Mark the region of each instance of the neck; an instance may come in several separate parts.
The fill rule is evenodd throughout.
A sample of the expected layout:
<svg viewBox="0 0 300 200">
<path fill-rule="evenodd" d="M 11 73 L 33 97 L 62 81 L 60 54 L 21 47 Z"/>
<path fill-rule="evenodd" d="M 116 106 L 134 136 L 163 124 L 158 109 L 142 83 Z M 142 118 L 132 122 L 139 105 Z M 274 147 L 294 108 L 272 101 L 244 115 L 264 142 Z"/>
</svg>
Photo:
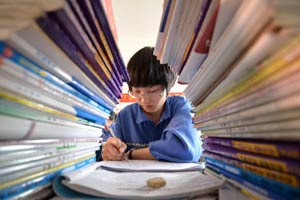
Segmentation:
<svg viewBox="0 0 300 200">
<path fill-rule="evenodd" d="M 159 122 L 162 112 L 164 108 L 164 106 L 162 106 L 158 111 L 154 112 L 146 112 L 144 109 L 143 111 L 146 116 L 152 121 L 156 124 Z"/>
</svg>

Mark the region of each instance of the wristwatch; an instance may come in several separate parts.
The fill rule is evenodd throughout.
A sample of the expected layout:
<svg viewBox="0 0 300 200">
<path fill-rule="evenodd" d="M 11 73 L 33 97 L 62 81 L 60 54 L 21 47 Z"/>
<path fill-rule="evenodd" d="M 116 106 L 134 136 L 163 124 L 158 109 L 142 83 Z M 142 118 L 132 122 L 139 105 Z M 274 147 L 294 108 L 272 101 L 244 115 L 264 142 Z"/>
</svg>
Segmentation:
<svg viewBox="0 0 300 200">
<path fill-rule="evenodd" d="M 136 149 L 130 149 L 130 150 L 126 152 L 126 156 L 128 160 L 132 160 L 133 159 L 132 156 L 132 152 Z"/>
</svg>

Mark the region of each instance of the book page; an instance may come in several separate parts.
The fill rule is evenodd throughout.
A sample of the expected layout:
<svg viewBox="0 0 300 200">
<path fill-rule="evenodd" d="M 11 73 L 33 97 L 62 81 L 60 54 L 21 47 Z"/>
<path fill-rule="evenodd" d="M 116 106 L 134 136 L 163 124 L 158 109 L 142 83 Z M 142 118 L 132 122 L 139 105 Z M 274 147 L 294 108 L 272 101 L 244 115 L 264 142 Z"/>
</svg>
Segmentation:
<svg viewBox="0 0 300 200">
<path fill-rule="evenodd" d="M 162 172 L 124 172 L 122 173 L 110 171 L 99 168 L 98 169 L 80 178 L 75 178 L 74 180 L 71 176 L 69 181 L 65 180 L 63 182 L 66 186 L 76 191 L 86 194 L 104 197 L 124 198 L 137 199 L 148 198 L 155 199 L 192 196 L 208 193 L 213 191 L 223 184 L 223 181 L 205 175 L 197 171 L 187 172 L 166 173 Z M 147 180 L 154 177 L 161 177 L 165 179 L 166 185 L 163 187 L 155 189 L 147 186 Z"/>
<path fill-rule="evenodd" d="M 100 162 L 101 168 L 107 169 L 113 171 L 153 171 L 151 172 L 158 171 L 162 172 L 181 171 L 185 171 L 200 170 L 204 169 L 204 163 L 179 163 L 165 162 L 153 160 L 128 160 L 124 161 L 104 161 Z"/>
</svg>

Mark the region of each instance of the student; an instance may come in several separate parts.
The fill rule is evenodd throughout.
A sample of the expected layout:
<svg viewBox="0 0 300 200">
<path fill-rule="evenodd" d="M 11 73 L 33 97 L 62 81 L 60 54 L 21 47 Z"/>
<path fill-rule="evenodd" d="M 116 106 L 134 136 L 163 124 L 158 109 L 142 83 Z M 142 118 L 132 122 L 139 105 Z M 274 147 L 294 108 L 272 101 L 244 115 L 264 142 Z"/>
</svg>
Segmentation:
<svg viewBox="0 0 300 200">
<path fill-rule="evenodd" d="M 135 98 L 137 102 L 129 105 L 121 110 L 118 114 L 116 121 L 112 127 L 116 137 L 109 137 L 103 146 L 102 155 L 103 160 L 114 160 L 135 159 L 170 161 L 173 162 L 198 162 L 201 155 L 201 149 L 199 135 L 193 127 L 191 114 L 190 112 L 191 108 L 185 98 L 177 96 L 168 97 L 169 92 L 176 80 L 176 75 L 172 72 L 167 64 L 161 64 L 153 54 L 153 48 L 149 47 L 145 47 L 140 50 L 132 57 L 128 63 L 127 69 L 131 80 L 128 82 L 129 92 Z"/>
</svg>

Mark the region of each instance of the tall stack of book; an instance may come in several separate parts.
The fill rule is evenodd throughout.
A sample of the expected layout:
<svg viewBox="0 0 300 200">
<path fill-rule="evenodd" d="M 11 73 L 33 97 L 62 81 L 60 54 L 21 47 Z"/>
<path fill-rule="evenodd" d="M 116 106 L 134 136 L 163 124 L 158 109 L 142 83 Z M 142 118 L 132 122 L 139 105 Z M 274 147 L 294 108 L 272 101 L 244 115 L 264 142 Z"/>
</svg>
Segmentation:
<svg viewBox="0 0 300 200">
<path fill-rule="evenodd" d="M 0 129 L 0 199 L 14 198 L 41 199 L 49 197 L 53 194 L 51 184 L 54 177 L 60 174 L 80 168 L 95 161 L 103 126 L 121 96 L 121 88 L 124 81 L 128 81 L 129 77 L 115 41 L 116 34 L 111 31 L 114 21 L 110 7 L 104 7 L 112 4 L 107 1 L 103 4 L 100 0 L 87 1 L 75 0 L 62 0 L 48 1 L 44 0 L 14 1 L 0 1 Z"/>
<path fill-rule="evenodd" d="M 156 47 L 156 54 L 160 59 L 162 63 L 169 63 L 172 68 L 179 76 L 179 82 L 188 84 L 184 93 L 193 106 L 195 128 L 202 132 L 204 154 L 208 173 L 227 177 L 229 182 L 249 197 L 255 199 L 300 199 L 300 193 L 300 64 L 299 60 L 300 52 L 300 2 L 295 0 L 253 0 L 249 1 L 233 0 L 197 1 L 200 5 L 190 5 L 194 1 L 166 0 Z M 189 10 L 198 6 L 202 9 L 192 16 Z"/>
</svg>

